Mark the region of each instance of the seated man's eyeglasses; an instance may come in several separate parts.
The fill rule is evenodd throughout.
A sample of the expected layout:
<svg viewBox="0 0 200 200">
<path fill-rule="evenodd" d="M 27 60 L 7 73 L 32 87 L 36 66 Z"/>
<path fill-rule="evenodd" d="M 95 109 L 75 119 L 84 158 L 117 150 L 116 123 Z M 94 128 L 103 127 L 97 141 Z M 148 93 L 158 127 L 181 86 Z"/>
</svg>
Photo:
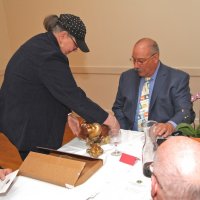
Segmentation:
<svg viewBox="0 0 200 200">
<path fill-rule="evenodd" d="M 155 53 L 150 56 L 151 57 L 145 58 L 140 58 L 136 59 L 132 57 L 130 60 L 135 64 L 138 63 L 136 64 L 143 65 L 155 55 L 158 53 Z"/>
</svg>

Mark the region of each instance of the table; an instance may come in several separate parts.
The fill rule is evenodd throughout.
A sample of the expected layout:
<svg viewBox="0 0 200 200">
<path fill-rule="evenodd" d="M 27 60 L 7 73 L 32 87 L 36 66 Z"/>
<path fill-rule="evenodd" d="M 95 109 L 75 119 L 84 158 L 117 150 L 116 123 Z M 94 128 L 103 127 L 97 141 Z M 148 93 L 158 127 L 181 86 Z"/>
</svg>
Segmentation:
<svg viewBox="0 0 200 200">
<path fill-rule="evenodd" d="M 109 144 L 102 146 L 104 153 L 101 157 L 104 161 L 104 165 L 91 177 L 83 184 L 76 187 L 72 189 L 69 189 L 37 180 L 26 177 L 20 176 L 17 177 L 9 191 L 5 194 L 0 196 L 0 199 L 5 200 L 9 200 L 13 199 L 17 200 L 30 199 L 28 200 L 37 199 L 65 199 L 84 200 L 91 199 L 90 197 L 95 197 L 93 199 L 98 200 L 111 199 L 120 200 L 124 199 L 129 200 L 129 199 L 140 200 L 150 200 L 151 198 L 150 194 L 151 186 L 151 179 L 143 176 L 142 169 L 142 164 L 141 160 L 142 152 L 142 148 L 144 141 L 144 133 L 124 130 L 122 130 L 122 142 L 119 146 L 119 150 L 120 150 L 124 153 L 138 157 L 140 159 L 132 166 L 119 161 L 120 157 L 110 155 L 113 150 L 113 146 Z M 86 146 L 85 142 L 75 137 L 73 140 L 63 146 L 58 150 L 62 151 L 75 153 L 83 155 L 86 154 Z"/>
</svg>

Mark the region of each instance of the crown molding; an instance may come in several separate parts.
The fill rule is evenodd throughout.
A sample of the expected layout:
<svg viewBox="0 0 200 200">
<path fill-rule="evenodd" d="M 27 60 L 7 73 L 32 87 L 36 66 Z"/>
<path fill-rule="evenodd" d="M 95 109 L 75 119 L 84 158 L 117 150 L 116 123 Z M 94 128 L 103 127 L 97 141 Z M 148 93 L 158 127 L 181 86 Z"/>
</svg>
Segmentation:
<svg viewBox="0 0 200 200">
<path fill-rule="evenodd" d="M 123 72 L 129 69 L 131 69 L 131 67 L 112 66 L 87 66 L 81 67 L 83 66 L 78 66 L 76 67 L 72 66 L 71 69 L 72 73 L 75 74 L 98 74 L 115 75 L 119 75 Z M 180 67 L 182 68 L 176 68 L 182 70 L 188 73 L 190 76 L 195 77 L 200 77 L 200 67 L 194 67 L 190 68 L 184 67 Z M 4 69 L 0 69 L 0 76 L 3 76 L 5 71 Z"/>
<path fill-rule="evenodd" d="M 131 67 L 112 66 L 83 66 L 85 67 L 77 66 L 72 66 L 71 69 L 72 73 L 75 74 L 109 74 L 118 75 L 125 71 L 129 69 L 131 69 Z M 180 68 L 176 68 L 182 70 L 188 73 L 190 76 L 195 77 L 199 77 L 200 75 L 200 68 L 198 67 L 189 67 L 191 68 L 186 67 L 182 67 Z"/>
</svg>

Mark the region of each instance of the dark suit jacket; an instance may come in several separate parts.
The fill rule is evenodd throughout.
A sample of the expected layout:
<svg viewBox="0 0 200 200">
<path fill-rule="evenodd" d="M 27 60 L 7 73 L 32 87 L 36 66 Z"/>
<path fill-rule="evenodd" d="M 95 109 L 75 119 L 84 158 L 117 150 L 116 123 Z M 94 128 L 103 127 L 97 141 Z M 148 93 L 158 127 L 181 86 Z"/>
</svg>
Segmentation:
<svg viewBox="0 0 200 200">
<path fill-rule="evenodd" d="M 73 110 L 89 122 L 94 122 L 103 123 L 109 114 L 103 110 L 103 109 L 86 97 L 88 96 L 77 86 L 70 69 L 68 60 L 60 50 L 56 39 L 52 33 L 43 33 L 32 38 L 19 48 L 9 62 L 6 69 L 4 81 L 0 93 L 0 129 L 11 141 L 18 149 L 26 151 L 32 149 L 36 146 L 43 146 L 51 148 L 57 148 L 61 146 L 66 121 L 67 119 L 67 114 Z"/>
<path fill-rule="evenodd" d="M 195 116 L 195 114 L 192 108 L 191 97 L 189 86 L 189 75 L 182 71 L 166 66 L 161 63 L 158 71 L 153 90 L 150 104 L 149 113 L 149 120 L 154 120 L 158 122 L 166 122 L 170 120 L 178 124 L 182 122 L 193 123 Z M 140 78 L 137 73 L 133 68 L 121 74 L 119 83 L 118 90 L 114 104 L 112 109 L 120 123 L 121 129 L 128 129 L 132 130 L 137 107 L 138 95 L 139 88 Z"/>
</svg>

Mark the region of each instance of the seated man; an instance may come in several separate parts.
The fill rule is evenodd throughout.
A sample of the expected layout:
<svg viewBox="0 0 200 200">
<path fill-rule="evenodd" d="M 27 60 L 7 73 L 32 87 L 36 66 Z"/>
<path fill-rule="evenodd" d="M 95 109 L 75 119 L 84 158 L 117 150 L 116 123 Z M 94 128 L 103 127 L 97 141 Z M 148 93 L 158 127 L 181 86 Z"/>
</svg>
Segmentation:
<svg viewBox="0 0 200 200">
<path fill-rule="evenodd" d="M 158 147 L 154 160 L 152 178 L 151 176 L 152 182 L 152 189 L 151 193 L 153 200 L 200 200 L 200 158 L 199 154 L 200 150 L 200 143 L 191 139 L 187 137 L 181 136 L 177 136 L 175 137 L 171 137 L 168 139 Z"/>
<path fill-rule="evenodd" d="M 12 170 L 8 168 L 6 169 L 0 169 L 0 180 L 4 180 L 6 175 L 12 172 Z"/>
<path fill-rule="evenodd" d="M 157 43 L 153 40 L 149 38 L 143 38 L 137 42 L 133 48 L 132 56 L 134 68 L 122 73 L 120 78 L 117 95 L 112 109 L 122 129 L 142 131 L 141 126 L 142 122 L 149 120 L 153 120 L 160 123 L 156 126 L 156 133 L 161 136 L 166 137 L 173 132 L 177 124 L 183 122 L 190 123 L 194 122 L 195 114 L 192 108 L 191 97 L 189 85 L 189 75 L 182 71 L 167 66 L 160 62 L 159 57 L 159 48 Z M 146 83 L 146 87 L 144 91 L 144 83 Z"/>
</svg>

